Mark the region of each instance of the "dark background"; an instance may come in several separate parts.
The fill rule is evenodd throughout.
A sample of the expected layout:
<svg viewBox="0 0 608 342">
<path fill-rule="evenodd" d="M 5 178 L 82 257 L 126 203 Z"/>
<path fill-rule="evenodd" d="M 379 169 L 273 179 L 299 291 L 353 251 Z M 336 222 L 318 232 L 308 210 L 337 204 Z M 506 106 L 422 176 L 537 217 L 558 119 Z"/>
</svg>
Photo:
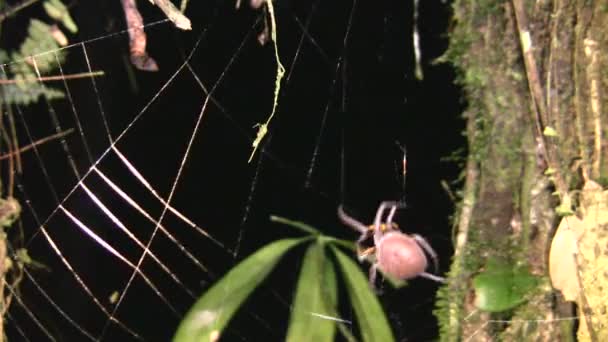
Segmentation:
<svg viewBox="0 0 608 342">
<path fill-rule="evenodd" d="M 461 164 L 441 160 L 464 148 L 461 91 L 454 83 L 455 73 L 449 65 L 433 63 L 447 48 L 450 4 L 437 1 L 420 1 L 419 22 L 424 80 L 415 80 L 412 35 L 413 1 L 357 1 L 348 27 L 353 1 L 279 1 L 275 2 L 280 58 L 287 71 L 282 86 L 277 112 L 262 148 L 251 164 L 247 163 L 256 129 L 251 126 L 266 119 L 271 109 L 276 68 L 272 43 L 261 47 L 256 40 L 262 12 L 249 9 L 246 1 L 235 11 L 233 1 L 190 1 L 186 14 L 194 24 L 191 32 L 176 31 L 169 22 L 147 27 L 148 51 L 161 67 L 157 74 L 133 70 L 128 63 L 128 38 L 125 32 L 90 41 L 126 29 L 119 1 L 75 1 L 70 10 L 81 31 L 70 41 L 83 42 L 93 70 L 103 70 L 106 76 L 96 79 L 97 95 L 89 80 L 70 81 L 69 87 L 92 159 L 88 157 L 81 134 L 68 136 L 69 154 L 56 142 L 40 147 L 40 160 L 33 154 L 24 155 L 24 173 L 19 179 L 20 199 L 31 198 L 31 209 L 26 206 L 23 218 L 24 244 L 34 258 L 48 266 L 51 271 L 31 271 L 34 278 L 61 308 L 95 336 L 99 336 L 107 319 L 83 292 L 37 228 L 58 206 L 53 191 L 69 210 L 135 263 L 142 251 L 124 236 L 81 189 L 66 197 L 78 180 L 67 161 L 72 157 L 81 176 L 99 159 L 98 167 L 158 220 L 162 207 L 111 153 L 101 157 L 109 145 L 97 100 L 101 103 L 113 140 L 128 129 L 116 145 L 163 197 L 167 198 L 206 96 L 190 72 L 184 68 L 166 88 L 162 89 L 200 38 L 189 64 L 208 89 L 214 88 L 214 102 L 207 108 L 171 203 L 225 245 L 220 248 L 169 214 L 162 223 L 208 270 L 198 268 L 168 239 L 160 233 L 150 248 L 197 295 L 235 264 L 267 242 L 299 234 L 295 230 L 269 223 L 271 213 L 307 222 L 328 234 L 355 241 L 357 234 L 338 222 L 335 209 L 341 203 L 362 222 L 370 222 L 380 201 L 405 199 L 409 207 L 396 216 L 403 231 L 424 235 L 440 255 L 440 275 L 448 270 L 451 252 L 451 222 L 454 206 L 439 181 L 445 180 L 457 189 Z M 285 335 L 291 300 L 303 251 L 301 247 L 288 255 L 231 323 L 224 340 L 282 340 Z M 85 235 L 64 215 L 56 212 L 45 224 L 58 246 L 103 304 L 111 308 L 107 298 L 115 290 L 121 291 L 132 271 Z M 383 283 L 380 297 L 399 341 L 428 341 L 438 337 L 432 312 L 437 284 L 425 279 L 415 279 L 398 291 Z M 116 316 L 148 340 L 168 340 L 180 321 L 138 276 L 129 288 Z M 72 341 L 84 339 L 44 298 L 29 279 L 23 281 L 21 298 L 47 329 L 60 340 Z M 69 101 L 39 104 L 23 109 L 24 119 L 18 122 L 20 135 L 29 127 L 35 139 L 55 133 L 48 109 L 57 111 L 63 129 L 76 126 Z M 96 175 L 89 175 L 84 181 L 139 238 L 147 242 L 155 226 L 133 212 Z M 147 258 L 142 269 L 178 311 L 185 313 L 194 300 Z M 24 339 L 15 328 L 17 324 L 31 341 L 45 338 L 20 305 L 13 304 L 8 333 L 12 341 Z M 17 46 L 29 16 L 45 18 L 39 6 L 32 6 L 3 27 L 4 46 Z M 69 47 L 64 74 L 88 71 L 82 46 Z M 146 1 L 137 3 L 147 24 L 164 19 L 161 12 Z M 401 160 L 403 155 L 395 141 L 407 147 L 408 164 L 406 189 L 402 189 Z M 110 341 L 129 340 L 129 336 L 111 324 L 102 339 Z M 354 319 L 347 303 L 342 309 L 344 319 Z M 315 42 L 305 37 L 300 47 L 303 25 Z M 44 176 L 40 164 L 46 167 L 50 182 Z M 350 28 L 347 44 L 343 46 L 346 29 Z M 220 77 L 232 57 L 232 65 Z M 142 112 L 141 119 L 128 126 Z M 147 106 L 156 93 L 159 97 Z"/>
</svg>

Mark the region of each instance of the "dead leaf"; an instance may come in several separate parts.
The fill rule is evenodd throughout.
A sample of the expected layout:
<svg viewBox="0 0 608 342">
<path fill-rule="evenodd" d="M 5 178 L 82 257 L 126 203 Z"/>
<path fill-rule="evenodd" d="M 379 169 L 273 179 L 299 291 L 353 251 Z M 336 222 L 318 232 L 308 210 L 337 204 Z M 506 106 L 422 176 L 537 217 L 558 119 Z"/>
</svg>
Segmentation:
<svg viewBox="0 0 608 342">
<path fill-rule="evenodd" d="M 558 227 L 555 235 L 552 241 L 549 258 L 549 272 L 552 284 L 555 289 L 560 290 L 566 301 L 576 301 L 579 295 L 578 268 L 576 261 L 576 255 L 578 252 L 577 242 L 579 238 L 584 231 L 584 224 L 582 220 L 572 215 L 563 218 Z"/>
<path fill-rule="evenodd" d="M 130 51 L 130 61 L 138 70 L 154 72 L 158 70 L 158 66 L 154 59 L 147 54 L 146 49 L 147 39 L 143 27 L 144 27 L 143 20 L 136 6 L 135 0 L 122 0 L 123 9 L 128 27 Z"/>
<path fill-rule="evenodd" d="M 603 341 L 608 341 L 608 292 L 604 289 L 608 288 L 608 192 L 595 182 L 587 181 L 581 191 L 579 207 L 577 211 L 578 216 L 567 216 L 562 219 L 552 242 L 549 259 L 549 271 L 551 280 L 554 287 L 562 292 L 566 300 L 578 302 L 580 316 L 579 320 L 580 324 L 577 336 L 579 341 L 588 341 L 592 340 Z"/>
</svg>

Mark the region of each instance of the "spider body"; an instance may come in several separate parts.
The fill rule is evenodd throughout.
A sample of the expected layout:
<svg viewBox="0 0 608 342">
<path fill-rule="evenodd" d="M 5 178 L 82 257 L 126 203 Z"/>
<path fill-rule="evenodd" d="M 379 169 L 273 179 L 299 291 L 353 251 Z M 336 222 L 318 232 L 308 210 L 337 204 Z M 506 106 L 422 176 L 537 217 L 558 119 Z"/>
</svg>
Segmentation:
<svg viewBox="0 0 608 342">
<path fill-rule="evenodd" d="M 400 231 L 397 225 L 392 222 L 396 209 L 404 207 L 403 203 L 388 201 L 380 203 L 373 225 L 367 226 L 346 214 L 341 205 L 338 209 L 338 215 L 342 222 L 361 233 L 357 243 L 359 261 L 368 260 L 371 254 L 375 257 L 369 272 L 370 283 L 373 288 L 378 268 L 384 274 L 399 280 L 406 280 L 420 276 L 439 282 L 445 282 L 444 278 L 426 272 L 428 265 L 428 258 L 425 252 L 432 258 L 436 270 L 438 265 L 437 256 L 435 252 L 425 239 L 416 234 L 409 235 Z M 363 243 L 373 236 L 374 247 L 363 248 Z M 382 222 L 385 210 L 389 210 L 386 220 Z"/>
<path fill-rule="evenodd" d="M 424 272 L 427 267 L 427 259 L 423 252 L 414 239 L 400 232 L 393 231 L 384 234 L 376 244 L 375 252 L 377 267 L 384 273 L 398 279 L 410 279 L 415 277 Z"/>
</svg>

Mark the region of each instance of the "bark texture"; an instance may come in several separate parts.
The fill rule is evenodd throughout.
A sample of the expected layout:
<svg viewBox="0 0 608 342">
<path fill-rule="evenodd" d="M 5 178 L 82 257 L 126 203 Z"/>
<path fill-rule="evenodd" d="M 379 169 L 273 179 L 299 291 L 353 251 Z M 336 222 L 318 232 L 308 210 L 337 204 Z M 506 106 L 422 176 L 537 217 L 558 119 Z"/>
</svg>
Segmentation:
<svg viewBox="0 0 608 342">
<path fill-rule="evenodd" d="M 601 290 L 608 288 L 608 221 L 606 213 L 607 147 L 604 138 L 607 132 L 608 50 L 608 3 L 604 1 L 560 0 L 460 1 L 455 2 L 450 48 L 445 57 L 459 69 L 461 83 L 465 89 L 468 108 L 465 113 L 469 143 L 464 190 L 456 226 L 455 253 L 448 284 L 440 291 L 436 313 L 441 325 L 441 339 L 445 341 L 569 341 L 576 335 L 573 305 L 564 300 L 549 278 L 549 251 L 558 224 L 567 217 L 578 218 L 585 222 L 576 244 L 581 252 L 573 256 L 577 266 L 570 276 L 577 283 L 580 324 L 578 335 L 580 341 L 608 341 L 608 318 Z M 480 296 L 481 275 L 491 279 L 495 264 L 503 265 L 499 273 L 512 272 L 513 278 L 532 279 L 534 284 L 521 295 L 515 295 L 523 286 L 514 280 L 508 305 L 484 306 Z M 586 219 L 593 213 L 594 220 Z"/>
</svg>

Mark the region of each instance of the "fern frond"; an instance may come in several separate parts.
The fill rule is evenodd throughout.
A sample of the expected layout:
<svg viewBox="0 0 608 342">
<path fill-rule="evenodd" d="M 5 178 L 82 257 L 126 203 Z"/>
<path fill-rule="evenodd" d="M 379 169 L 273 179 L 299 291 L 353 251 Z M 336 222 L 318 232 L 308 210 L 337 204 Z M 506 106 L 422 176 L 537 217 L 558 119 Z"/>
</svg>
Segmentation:
<svg viewBox="0 0 608 342">
<path fill-rule="evenodd" d="M 31 19 L 28 31 L 28 35 L 20 47 L 19 52 L 12 53 L 12 60 L 17 61 L 23 61 L 26 63 L 15 63 L 20 66 L 20 72 L 15 72 L 15 74 L 25 74 L 27 71 L 34 72 L 34 60 L 41 74 L 50 71 L 56 68 L 57 62 L 55 58 L 56 53 L 60 64 L 65 60 L 65 55 L 60 49 L 59 45 L 51 34 L 51 26 L 37 19 Z"/>
<path fill-rule="evenodd" d="M 28 83 L 27 88 L 22 88 L 17 84 L 6 84 L 1 86 L 3 99 L 6 104 L 28 105 L 37 102 L 40 97 L 44 96 L 47 100 L 51 100 L 64 98 L 64 93 L 61 91 L 53 88 L 47 87 L 37 84 Z"/>
<path fill-rule="evenodd" d="M 18 52 L 13 52 L 10 56 L 10 60 L 15 61 L 9 64 L 8 74 L 0 75 L 4 78 L 12 78 L 18 81 L 14 84 L 3 84 L 1 88 L 3 102 L 7 104 L 12 104 L 27 105 L 36 102 L 42 96 L 49 100 L 63 98 L 65 94 L 60 90 L 51 88 L 40 83 L 37 79 L 36 67 L 41 75 L 49 72 L 57 68 L 58 64 L 63 62 L 65 58 L 65 53 L 61 50 L 59 45 L 51 35 L 51 26 L 37 19 L 31 19 L 28 31 L 28 36 L 21 45 Z M 8 54 L 4 51 L 0 50 L 0 63 L 9 62 Z"/>
</svg>

